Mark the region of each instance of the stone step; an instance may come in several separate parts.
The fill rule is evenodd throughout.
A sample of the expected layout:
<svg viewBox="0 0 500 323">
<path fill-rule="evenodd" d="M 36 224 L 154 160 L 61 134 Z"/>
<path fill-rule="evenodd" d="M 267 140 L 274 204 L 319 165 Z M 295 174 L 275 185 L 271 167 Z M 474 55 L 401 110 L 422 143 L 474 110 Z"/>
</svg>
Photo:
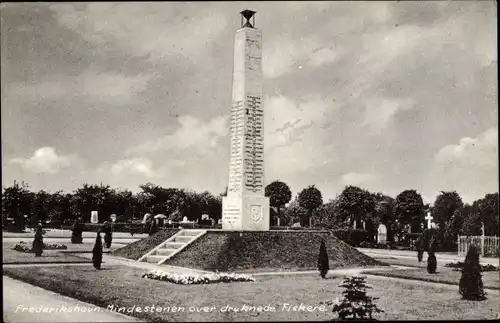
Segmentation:
<svg viewBox="0 0 500 323">
<path fill-rule="evenodd" d="M 196 229 L 184 229 L 183 231 L 179 232 L 179 236 L 195 236 L 201 233 L 204 230 Z"/>
<path fill-rule="evenodd" d="M 185 243 L 190 241 L 194 236 L 187 236 L 181 235 L 183 236 L 176 236 L 170 241 L 168 242 L 180 242 Z"/>
<path fill-rule="evenodd" d="M 165 248 L 172 249 L 178 249 L 182 247 L 182 246 L 186 244 L 186 242 L 167 242 L 164 246 Z"/>
<path fill-rule="evenodd" d="M 170 255 L 176 251 L 176 249 L 166 248 L 161 248 L 156 250 L 155 255 L 169 256 Z"/>
<path fill-rule="evenodd" d="M 163 255 L 150 255 L 146 257 L 146 261 L 149 263 L 157 263 L 166 257 Z"/>
</svg>

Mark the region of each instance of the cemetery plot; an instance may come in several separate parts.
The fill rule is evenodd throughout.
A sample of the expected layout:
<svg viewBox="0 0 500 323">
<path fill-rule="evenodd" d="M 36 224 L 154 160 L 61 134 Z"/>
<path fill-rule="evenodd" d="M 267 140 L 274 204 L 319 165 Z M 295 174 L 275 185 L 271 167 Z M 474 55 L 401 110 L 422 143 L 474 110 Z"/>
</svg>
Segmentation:
<svg viewBox="0 0 500 323">
<path fill-rule="evenodd" d="M 321 302 L 341 297 L 342 288 L 338 286 L 342 280 L 341 277 L 330 279 L 321 279 L 319 275 L 259 277 L 253 282 L 201 285 L 180 285 L 141 278 L 145 270 L 115 266 L 108 267 L 101 271 L 85 267 L 58 266 L 54 267 L 4 268 L 4 274 L 65 295 L 103 307 L 125 308 L 154 306 L 169 306 L 168 310 L 158 312 L 154 311 L 125 313 L 150 321 L 281 321 L 328 320 L 336 318 L 329 307 L 324 311 L 317 310 Z M 367 283 L 374 288 L 367 291 L 370 296 L 379 297 L 375 304 L 386 312 L 376 316 L 379 320 L 488 319 L 494 318 L 498 306 L 497 299 L 491 297 L 482 302 L 463 301 L 454 286 L 420 284 L 414 281 L 387 280 L 381 277 L 367 276 Z M 244 311 L 236 312 L 232 309 L 246 306 L 272 306 L 276 311 Z M 304 310 L 301 304 L 312 307 L 316 306 L 316 310 L 310 311 Z"/>
</svg>

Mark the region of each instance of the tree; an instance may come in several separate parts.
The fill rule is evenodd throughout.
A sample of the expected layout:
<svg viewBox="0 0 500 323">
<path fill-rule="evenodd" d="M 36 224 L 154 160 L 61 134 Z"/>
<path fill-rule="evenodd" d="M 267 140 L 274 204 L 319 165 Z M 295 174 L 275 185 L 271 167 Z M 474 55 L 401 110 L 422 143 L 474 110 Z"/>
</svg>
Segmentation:
<svg viewBox="0 0 500 323">
<path fill-rule="evenodd" d="M 393 233 L 397 228 L 397 223 L 394 212 L 394 198 L 388 196 L 381 193 L 372 194 L 375 201 L 374 214 L 377 219 L 379 223 L 381 223 L 385 225 L 387 229 L 387 241 L 393 241 Z"/>
<path fill-rule="evenodd" d="M 394 205 L 394 212 L 399 224 L 398 228 L 401 234 L 401 231 L 405 225 L 410 225 L 412 229 L 412 232 L 420 232 L 421 224 L 424 220 L 424 204 L 421 195 L 414 190 L 405 190 L 398 195 L 395 200 Z"/>
<path fill-rule="evenodd" d="M 478 205 L 480 215 L 485 228 L 485 235 L 490 236 L 499 236 L 499 193 L 494 193 L 492 194 L 486 194 L 485 197 L 477 201 L 477 207 Z"/>
<path fill-rule="evenodd" d="M 480 214 L 475 212 L 475 213 L 468 214 L 466 218 L 464 219 L 463 224 L 461 229 L 461 233 L 462 235 L 471 236 L 477 236 L 482 234 L 481 229 L 482 226 Z"/>
<path fill-rule="evenodd" d="M 320 245 L 320 249 L 318 259 L 318 269 L 322 278 L 325 278 L 329 270 L 329 260 L 326 247 L 324 240 L 322 240 Z"/>
<path fill-rule="evenodd" d="M 99 270 L 101 269 L 102 260 L 103 256 L 103 251 L 102 240 L 100 234 L 100 232 L 97 232 L 97 235 L 93 249 L 93 255 L 92 259 L 94 268 L 95 268 Z"/>
<path fill-rule="evenodd" d="M 265 196 L 269 198 L 270 206 L 277 208 L 277 216 L 280 217 L 281 207 L 290 202 L 292 197 L 292 193 L 288 185 L 285 183 L 277 180 L 271 183 L 265 187 Z"/>
<path fill-rule="evenodd" d="M 338 213 L 337 200 L 330 200 L 329 202 L 322 205 L 314 210 L 313 216 L 316 220 L 315 221 L 318 225 L 324 228 L 333 229 L 347 229 L 348 225 L 338 217 Z"/>
<path fill-rule="evenodd" d="M 459 291 L 463 299 L 468 300 L 482 300 L 486 299 L 485 294 L 483 287 L 481 268 L 479 261 L 479 252 L 477 248 L 473 245 L 471 245 L 467 253 L 462 270 L 462 274 L 459 283 Z"/>
<path fill-rule="evenodd" d="M 443 243 L 446 249 L 456 249 L 457 245 L 457 241 L 460 230 L 463 224 L 463 218 L 462 209 L 455 210 L 453 215 L 446 225 L 444 232 L 444 236 Z"/>
<path fill-rule="evenodd" d="M 43 231 L 42 226 L 40 223 L 37 227 L 34 238 L 32 246 L 33 251 L 35 252 L 35 256 L 40 258 L 43 252 Z"/>
<path fill-rule="evenodd" d="M 351 320 L 373 318 L 373 313 L 380 313 L 384 312 L 382 309 L 378 308 L 374 301 L 379 298 L 367 296 L 366 289 L 372 288 L 365 283 L 365 277 L 359 276 L 354 276 L 352 277 L 345 277 L 339 286 L 345 288 L 342 299 L 338 301 L 331 301 L 327 302 L 328 306 L 333 304 L 333 312 L 338 314 L 339 320 L 344 320 L 348 319 Z"/>
<path fill-rule="evenodd" d="M 109 216 L 113 213 L 115 198 L 114 196 L 116 192 L 108 185 L 94 185 L 84 184 L 83 187 L 74 191 L 71 203 L 73 213 L 78 216 L 81 216 L 84 222 L 90 222 L 91 211 L 98 211 L 99 217 L 99 221 L 110 221 Z"/>
<path fill-rule="evenodd" d="M 298 201 L 299 205 L 308 211 L 307 217 L 302 217 L 300 221 L 301 226 L 309 226 L 309 222 L 312 214 L 315 209 L 322 205 L 323 202 L 321 193 L 313 184 L 300 192 L 298 196 Z"/>
<path fill-rule="evenodd" d="M 299 219 L 307 218 L 308 211 L 299 205 L 299 203 L 297 200 L 293 200 L 288 206 L 285 210 L 285 212 L 281 215 L 283 218 L 283 222 L 289 225 L 291 225 L 299 221 L 301 220 Z"/>
<path fill-rule="evenodd" d="M 440 240 L 444 241 L 445 230 L 448 223 L 452 220 L 453 216 L 457 210 L 461 210 L 463 208 L 464 204 L 460 196 L 456 191 L 452 191 L 446 192 L 442 191 L 440 195 L 436 199 L 433 206 L 432 211 L 433 218 L 436 223 L 438 223 L 439 227 Z"/>
<path fill-rule="evenodd" d="M 9 216 L 14 220 L 14 226 L 16 231 L 24 231 L 26 223 L 24 216 L 26 214 L 31 214 L 31 208 L 34 195 L 29 189 L 29 185 L 23 181 L 21 184 L 14 182 L 13 186 L 4 188 L 4 191 L 2 195 L 2 215 L 4 224 Z"/>
<path fill-rule="evenodd" d="M 349 227 L 352 228 L 354 223 L 356 224 L 356 228 L 362 228 L 361 220 L 366 221 L 368 214 L 374 211 L 375 205 L 375 201 L 372 195 L 367 191 L 355 186 L 346 186 L 342 192 L 338 197 L 337 207 L 339 220 L 349 220 Z"/>
</svg>

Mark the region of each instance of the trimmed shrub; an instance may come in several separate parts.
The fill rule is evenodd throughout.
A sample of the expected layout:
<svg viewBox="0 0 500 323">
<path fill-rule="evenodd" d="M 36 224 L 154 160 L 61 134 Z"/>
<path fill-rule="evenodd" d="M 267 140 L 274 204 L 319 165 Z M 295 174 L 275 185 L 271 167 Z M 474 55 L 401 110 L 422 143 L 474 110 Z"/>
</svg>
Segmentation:
<svg viewBox="0 0 500 323">
<path fill-rule="evenodd" d="M 36 257 L 40 257 L 42 255 L 43 251 L 44 244 L 43 241 L 43 236 L 42 229 L 41 225 L 39 225 L 36 231 L 33 242 L 32 247 Z"/>
<path fill-rule="evenodd" d="M 93 249 L 93 255 L 92 260 L 94 268 L 98 269 L 99 271 L 101 268 L 102 261 L 103 255 L 103 249 L 102 242 L 100 234 L 98 231 L 95 243 Z"/>
<path fill-rule="evenodd" d="M 105 235 L 104 238 L 105 246 L 106 248 L 110 248 L 111 247 L 112 239 L 112 233 L 111 226 L 108 224 L 110 223 L 105 223 L 105 224 L 102 231 L 103 231 Z"/>
<path fill-rule="evenodd" d="M 322 240 L 320 245 L 320 249 L 318 259 L 318 269 L 322 278 L 325 278 L 330 268 L 329 267 L 329 261 L 326 246 L 324 240 Z"/>
<path fill-rule="evenodd" d="M 427 266 L 427 272 L 431 274 L 437 273 L 436 272 L 437 264 L 437 260 L 434 252 L 433 251 L 429 251 L 428 253 Z"/>
<path fill-rule="evenodd" d="M 417 252 L 417 256 L 419 264 L 422 261 L 424 252 L 422 249 L 420 249 Z"/>
<path fill-rule="evenodd" d="M 82 243 L 83 240 L 82 235 L 84 228 L 84 224 L 77 220 L 74 224 L 72 228 L 72 230 L 71 243 L 76 244 Z"/>
<path fill-rule="evenodd" d="M 339 320 L 368 320 L 366 319 L 375 320 L 372 315 L 375 313 L 380 313 L 385 312 L 376 305 L 373 301 L 379 298 L 368 296 L 366 294 L 366 289 L 370 289 L 372 288 L 365 283 L 365 277 L 354 276 L 352 277 L 345 277 L 343 281 L 339 286 L 345 288 L 342 299 L 339 300 L 324 302 L 328 305 L 333 305 L 333 312 L 338 314 Z"/>
<path fill-rule="evenodd" d="M 483 287 L 481 268 L 479 261 L 479 252 L 475 246 L 471 246 L 468 251 L 465 260 L 464 264 L 462 268 L 462 275 L 459 282 L 459 291 L 463 299 L 468 300 L 486 300 L 485 293 Z"/>
</svg>

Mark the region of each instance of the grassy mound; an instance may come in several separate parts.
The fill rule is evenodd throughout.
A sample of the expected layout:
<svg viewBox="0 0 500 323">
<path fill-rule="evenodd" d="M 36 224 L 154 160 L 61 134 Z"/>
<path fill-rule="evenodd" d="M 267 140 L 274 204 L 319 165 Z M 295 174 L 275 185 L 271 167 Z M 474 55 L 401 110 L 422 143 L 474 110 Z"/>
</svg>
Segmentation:
<svg viewBox="0 0 500 323">
<path fill-rule="evenodd" d="M 127 245 L 112 252 L 112 256 L 117 256 L 135 260 L 137 260 L 145 254 L 175 234 L 180 230 L 178 229 L 162 229 L 157 233 L 153 235 L 135 242 Z"/>
<path fill-rule="evenodd" d="M 380 266 L 384 264 L 362 253 L 338 239 L 330 232 L 326 231 L 314 232 L 309 231 L 283 232 L 272 231 L 262 232 L 247 232 L 210 231 L 182 251 L 167 261 L 165 265 L 171 265 L 213 271 L 230 271 L 263 269 L 270 270 L 274 269 L 287 270 L 316 270 L 320 243 L 324 238 L 330 262 L 330 268 Z"/>
</svg>

